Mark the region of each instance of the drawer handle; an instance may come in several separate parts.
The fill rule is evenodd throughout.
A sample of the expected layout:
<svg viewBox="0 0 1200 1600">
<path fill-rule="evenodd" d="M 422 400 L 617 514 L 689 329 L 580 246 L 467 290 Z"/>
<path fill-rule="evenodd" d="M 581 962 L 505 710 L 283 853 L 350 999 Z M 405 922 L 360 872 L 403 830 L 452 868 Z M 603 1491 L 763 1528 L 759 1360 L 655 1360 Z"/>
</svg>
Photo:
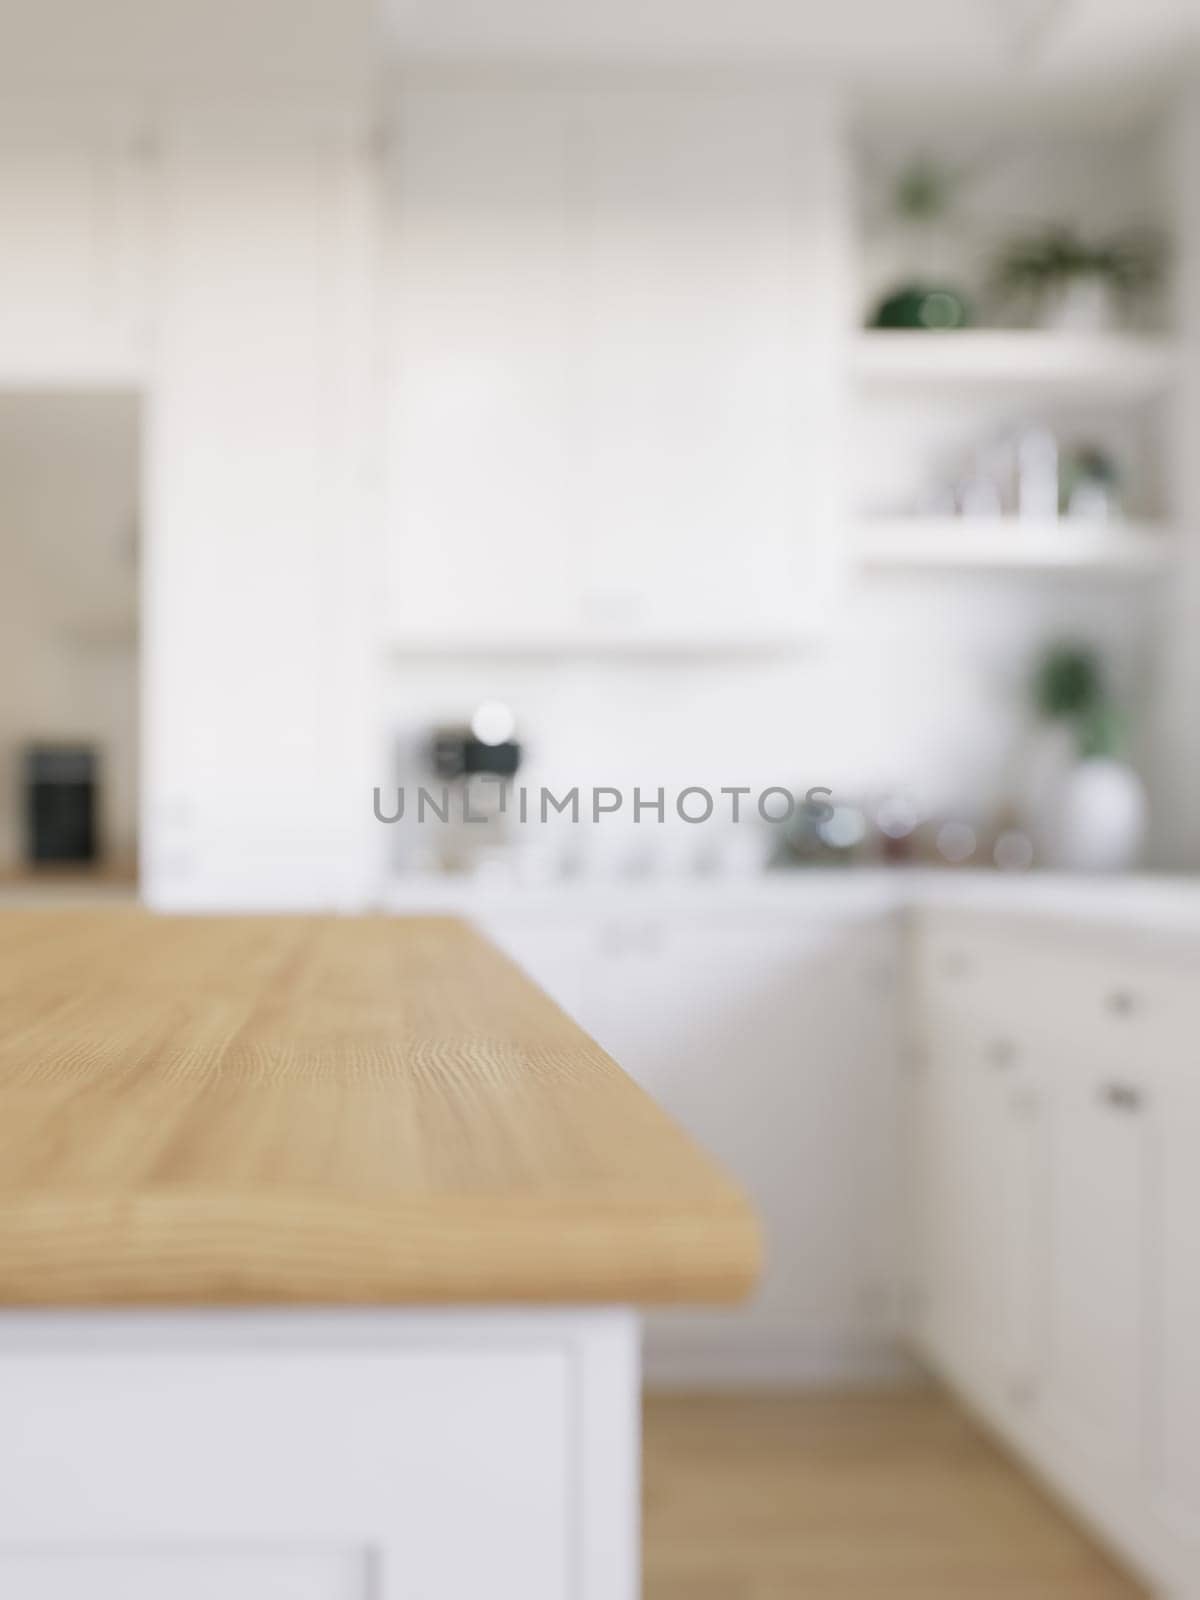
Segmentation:
<svg viewBox="0 0 1200 1600">
<path fill-rule="evenodd" d="M 1017 1119 L 1026 1122 L 1034 1122 L 1040 1115 L 1040 1102 L 1037 1092 L 1031 1088 L 1026 1087 L 1012 1092 L 1009 1103 L 1010 1112 Z"/>
<path fill-rule="evenodd" d="M 1141 1090 L 1131 1085 L 1117 1082 L 1111 1082 L 1104 1085 L 1101 1090 L 1101 1101 L 1111 1109 L 1129 1113 L 1140 1111 L 1144 1104 L 1144 1096 Z"/>
<path fill-rule="evenodd" d="M 986 1048 L 986 1059 L 991 1066 L 996 1069 L 1007 1069 L 1015 1063 L 1017 1053 L 1016 1047 L 1012 1040 L 1006 1037 L 999 1037 L 990 1041 Z"/>
<path fill-rule="evenodd" d="M 1106 1001 L 1106 1007 L 1111 1015 L 1124 1017 L 1132 1015 L 1139 1009 L 1139 1003 L 1137 995 L 1133 991 L 1126 989 L 1114 989 L 1107 994 Z"/>
</svg>

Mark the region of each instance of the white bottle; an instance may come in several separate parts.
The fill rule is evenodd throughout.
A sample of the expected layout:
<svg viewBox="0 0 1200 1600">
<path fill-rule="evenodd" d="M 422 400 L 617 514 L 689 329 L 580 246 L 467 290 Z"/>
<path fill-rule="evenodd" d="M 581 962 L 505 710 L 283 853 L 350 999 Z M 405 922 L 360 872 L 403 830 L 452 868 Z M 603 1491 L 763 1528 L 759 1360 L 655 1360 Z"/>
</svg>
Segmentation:
<svg viewBox="0 0 1200 1600">
<path fill-rule="evenodd" d="M 1017 444 L 1017 509 L 1021 519 L 1043 521 L 1056 520 L 1059 513 L 1059 467 L 1057 442 L 1053 434 L 1045 428 L 1031 428 L 1022 433 Z"/>
</svg>

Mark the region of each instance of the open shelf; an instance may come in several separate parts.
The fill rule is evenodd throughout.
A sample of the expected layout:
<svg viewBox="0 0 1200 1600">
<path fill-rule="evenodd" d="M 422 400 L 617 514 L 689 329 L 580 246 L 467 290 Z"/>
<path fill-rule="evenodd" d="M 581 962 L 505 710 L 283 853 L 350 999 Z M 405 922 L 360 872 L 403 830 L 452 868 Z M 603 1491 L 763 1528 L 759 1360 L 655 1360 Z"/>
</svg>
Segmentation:
<svg viewBox="0 0 1200 1600">
<path fill-rule="evenodd" d="M 1151 397 L 1168 389 L 1175 372 L 1175 349 L 1169 340 L 1131 335 L 1076 335 L 1032 331 L 970 330 L 939 332 L 868 330 L 857 335 L 852 352 L 852 367 L 858 381 L 895 384 L 919 383 L 965 386 L 1033 386 L 1058 392 L 1077 393 L 1090 400 L 1105 397 L 1138 399 Z"/>
<path fill-rule="evenodd" d="M 992 519 L 879 517 L 860 520 L 852 532 L 853 555 L 862 567 L 879 568 L 1097 571 L 1150 576 L 1165 569 L 1171 557 L 1170 533 L 1162 524 L 1122 522 L 1102 525 L 1070 520 L 1028 522 L 1013 518 Z"/>
<path fill-rule="evenodd" d="M 394 658 L 564 658 L 654 658 L 673 659 L 784 655 L 795 651 L 808 636 L 804 627 L 785 634 L 774 629 L 734 631 L 730 630 L 615 632 L 581 629 L 559 631 L 499 629 L 493 632 L 395 633 L 388 643 L 388 654 Z"/>
</svg>

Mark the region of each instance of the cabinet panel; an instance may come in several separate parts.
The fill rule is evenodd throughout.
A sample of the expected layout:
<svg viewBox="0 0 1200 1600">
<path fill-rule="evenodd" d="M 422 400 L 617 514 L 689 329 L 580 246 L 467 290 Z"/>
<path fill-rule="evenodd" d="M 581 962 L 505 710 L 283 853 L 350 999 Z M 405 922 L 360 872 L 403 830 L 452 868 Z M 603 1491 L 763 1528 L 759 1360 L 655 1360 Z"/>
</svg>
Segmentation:
<svg viewBox="0 0 1200 1600">
<path fill-rule="evenodd" d="M 819 490 L 829 469 L 832 363 L 827 345 L 837 321 L 822 230 L 838 204 L 825 172 L 831 158 L 829 132 L 813 119 L 800 131 L 795 106 L 782 96 L 645 90 L 588 98 L 576 109 L 589 155 L 583 220 L 583 317 L 589 337 L 579 356 L 582 392 L 581 501 L 586 516 L 584 602 L 593 621 L 665 635 L 795 631 L 824 533 Z"/>
<path fill-rule="evenodd" d="M 1049 1311 L 1050 1353 L 1047 1407 L 1055 1427 L 1086 1444 L 1098 1459 L 1137 1471 L 1144 1465 L 1148 1259 L 1147 1204 L 1150 1107 L 1137 1074 L 1096 1073 L 1080 1062 L 1061 1062 L 1054 1092 L 1051 1199 L 1049 1221 L 1052 1250 Z"/>
<path fill-rule="evenodd" d="M 890 919 L 813 921 L 731 905 L 716 891 L 711 902 L 691 915 L 581 906 L 569 915 L 509 912 L 484 915 L 485 930 L 692 1134 L 727 1165 L 752 1197 L 764 1224 L 767 1258 L 763 1284 L 750 1305 L 730 1312 L 656 1312 L 648 1318 L 648 1351 L 656 1376 L 674 1382 L 847 1380 L 886 1369 L 895 1331 L 898 1264 L 901 1244 L 898 1059 L 895 1044 L 896 929 Z"/>
<path fill-rule="evenodd" d="M 794 918 L 723 914 L 719 917 L 652 920 L 602 928 L 600 957 L 592 970 L 591 1021 L 600 1042 L 694 1136 L 728 1165 L 750 1194 L 763 1218 L 768 1263 L 761 1291 L 739 1324 L 825 1338 L 844 1351 L 858 1335 L 879 1334 L 891 1315 L 898 1242 L 896 1235 L 898 1093 L 893 1035 L 893 934 L 890 925 L 806 924 Z"/>
<path fill-rule="evenodd" d="M 917 1083 L 917 1266 L 925 1338 L 958 1372 L 970 1371 L 988 1392 L 1010 1403 L 1030 1404 L 1035 1397 L 1043 1356 L 1040 1293 L 1044 1281 L 1040 1221 L 1045 1201 L 1046 1150 L 1042 1090 L 1025 1042 L 1010 1030 L 999 1031 L 983 1016 L 973 1028 L 950 1016 L 931 1019 L 932 1037 L 925 1046 Z"/>
<path fill-rule="evenodd" d="M 821 98 L 663 88 L 600 91 L 442 85 L 409 88 L 400 104 L 392 169 L 389 582 L 391 628 L 398 644 L 419 648 L 485 640 L 514 648 L 547 641 L 777 642 L 820 612 L 831 567 L 838 401 L 834 344 L 841 335 L 843 193 L 832 107 Z"/>
<path fill-rule="evenodd" d="M 562 631 L 576 622 L 572 543 L 578 516 L 568 477 L 571 235 L 565 100 L 556 92 L 447 89 L 406 94 L 400 112 L 390 189 L 395 214 L 389 238 L 390 334 L 389 615 L 397 639 L 415 641 Z"/>
<path fill-rule="evenodd" d="M 83 1592 L 92 1600 L 182 1600 L 368 1600 L 371 1584 L 369 1553 L 331 1553 L 327 1551 L 269 1550 L 224 1552 L 218 1547 L 192 1548 L 176 1553 L 154 1550 L 115 1553 L 104 1548 L 12 1553 L 0 1551 L 0 1587 L 23 1600 L 75 1600 Z"/>
<path fill-rule="evenodd" d="M 920 1186 L 926 1191 L 918 1225 L 929 1296 L 927 1332 L 931 1346 L 999 1400 L 1034 1400 L 1051 1433 L 1103 1469 L 1136 1474 L 1147 1465 L 1154 1241 L 1152 1214 L 1157 1116 L 1151 1035 L 1162 1000 L 1154 969 L 1112 940 L 1077 930 L 950 916 L 930 919 L 918 938 L 916 961 L 921 1027 L 930 1064 L 918 1109 Z"/>
<path fill-rule="evenodd" d="M 1200 1208 L 1200 1082 L 1195 1049 L 1197 996 L 1195 965 L 1191 963 L 1164 974 L 1154 993 L 1147 1059 L 1155 1073 L 1160 1105 L 1153 1142 L 1159 1162 L 1151 1188 L 1151 1224 L 1160 1247 L 1150 1264 L 1161 1286 L 1161 1301 L 1156 1305 L 1157 1415 L 1162 1430 L 1155 1465 L 1161 1475 L 1160 1490 L 1169 1517 L 1193 1540 L 1200 1536 Z"/>
<path fill-rule="evenodd" d="M 503 1330 L 484 1314 L 419 1314 L 409 1323 L 387 1312 L 367 1337 L 340 1336 L 356 1314 L 333 1314 L 308 1340 L 287 1338 L 300 1313 L 242 1336 L 226 1317 L 181 1314 L 163 1335 L 143 1317 L 125 1344 L 96 1317 L 72 1349 L 62 1321 L 40 1348 L 13 1348 L 21 1329 L 7 1329 L 0 1384 L 6 1427 L 0 1442 L 0 1587 L 9 1600 L 329 1600 L 455 1600 L 484 1593 L 502 1600 L 562 1600 L 565 1574 L 584 1561 L 591 1501 L 571 1476 L 590 1464 L 589 1406 L 607 1371 L 558 1324 Z M 222 1348 L 207 1342 L 220 1327 L 234 1328 Z M 623 1444 L 619 1413 L 613 1410 L 608 1435 Z"/>
<path fill-rule="evenodd" d="M 363 539 L 363 362 L 369 343 L 362 144 L 350 119 L 295 112 L 216 107 L 172 117 L 163 151 L 162 326 L 148 444 L 148 548 L 145 596 L 146 887 L 156 905 L 343 905 L 352 892 L 371 839 L 361 752 L 371 750 L 366 665 L 373 643 L 359 586 L 369 566 Z"/>
</svg>

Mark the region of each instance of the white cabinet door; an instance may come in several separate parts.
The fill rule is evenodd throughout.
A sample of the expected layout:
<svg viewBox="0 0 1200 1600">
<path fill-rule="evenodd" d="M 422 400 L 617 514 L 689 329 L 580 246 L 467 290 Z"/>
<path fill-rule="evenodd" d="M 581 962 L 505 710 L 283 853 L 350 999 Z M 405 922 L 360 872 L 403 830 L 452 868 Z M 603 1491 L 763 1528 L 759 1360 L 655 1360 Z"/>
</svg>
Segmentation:
<svg viewBox="0 0 1200 1600">
<path fill-rule="evenodd" d="M 1158 1105 L 1153 1136 L 1157 1159 L 1152 1172 L 1150 1227 L 1161 1248 L 1152 1263 L 1161 1297 L 1154 1300 L 1153 1358 L 1158 1400 L 1156 1419 L 1163 1430 L 1154 1455 L 1160 1474 L 1160 1501 L 1177 1527 L 1193 1542 L 1200 1534 L 1200 1296 L 1200 1080 L 1195 1049 L 1197 999 L 1196 964 L 1185 955 L 1182 960 L 1163 964 L 1148 1000 L 1146 1057 L 1154 1073 Z"/>
<path fill-rule="evenodd" d="M 148 545 L 145 596 L 145 888 L 156 905 L 352 906 L 372 826 L 362 752 L 371 750 L 366 668 L 374 641 L 358 586 L 369 570 L 363 538 L 361 368 L 367 354 L 364 149 L 352 125 L 315 113 L 213 107 L 173 116 L 163 154 L 162 322 L 148 440 Z"/>
<path fill-rule="evenodd" d="M 148 332 L 150 181 L 145 137 L 131 116 L 117 111 L 76 105 L 22 106 L 9 103 L 0 112 L 0 378 L 5 385 L 135 380 Z"/>
<path fill-rule="evenodd" d="M 396 644 L 417 648 L 582 642 L 676 644 L 775 643 L 809 625 L 824 605 L 832 564 L 844 272 L 841 220 L 845 203 L 834 109 L 823 97 L 673 88 L 592 91 L 443 85 L 406 90 L 399 108 L 390 193 L 389 619 Z"/>
<path fill-rule="evenodd" d="M 925 919 L 918 936 L 912 969 L 916 990 L 913 1171 L 917 1323 L 920 1340 L 938 1363 L 1006 1408 L 1034 1403 L 1044 1367 L 1045 1222 L 1048 1174 L 1047 1063 L 1027 1000 L 1036 977 L 1020 945 L 949 920 Z"/>
<path fill-rule="evenodd" d="M 1200 1076 L 1195 1069 L 1194 1026 L 1178 1042 L 1169 1080 L 1165 1085 L 1162 1124 L 1163 1173 L 1161 1195 L 1161 1221 L 1164 1231 L 1162 1260 L 1164 1296 L 1160 1321 L 1162 1349 L 1163 1484 L 1167 1509 L 1194 1539 L 1200 1531 L 1200 1330 L 1200 1120 Z"/>
<path fill-rule="evenodd" d="M 893 1022 L 894 933 L 890 923 L 810 922 L 796 916 L 724 910 L 719 916 L 614 920 L 602 928 L 585 1015 L 601 1045 L 743 1183 L 763 1221 L 767 1263 L 760 1293 L 732 1320 L 698 1314 L 650 1319 L 651 1352 L 670 1353 L 661 1368 L 668 1376 L 788 1378 L 850 1376 L 857 1361 L 870 1365 L 888 1345 L 897 1266 L 898 1098 Z"/>
<path fill-rule="evenodd" d="M 1137 1472 L 1144 1464 L 1148 1269 L 1152 1244 L 1147 1203 L 1153 1116 L 1152 1100 L 1136 1062 L 1097 1069 L 1093 1062 L 1061 1061 L 1054 1090 L 1050 1216 L 1051 1255 L 1049 1322 L 1050 1338 L 1046 1407 L 1052 1426 L 1087 1450 L 1096 1462 Z"/>
<path fill-rule="evenodd" d="M 779 639 L 795 633 L 820 603 L 819 567 L 830 545 L 828 521 L 836 406 L 834 346 L 839 332 L 836 145 L 829 108 L 817 100 L 799 109 L 794 95 L 652 88 L 583 97 L 575 109 L 588 155 L 582 233 L 580 496 L 585 542 L 584 614 L 593 626 L 665 639 Z"/>
<path fill-rule="evenodd" d="M 479 639 L 528 639 L 569 630 L 578 621 L 573 563 L 580 507 L 572 505 L 567 443 L 573 419 L 568 384 L 574 289 L 565 101 L 556 91 L 444 88 L 406 92 L 400 108 L 389 188 L 392 216 L 388 235 L 389 375 L 389 625 L 397 643 L 466 643 Z"/>
<path fill-rule="evenodd" d="M 929 1025 L 917 1073 L 916 1171 L 918 1308 L 923 1341 L 961 1377 L 966 1376 L 1006 1403 L 1029 1404 L 1034 1398 L 1040 1368 L 1039 1219 L 1044 1206 L 1045 1145 L 1041 1090 L 1025 1044 L 981 1020 L 977 1027 L 936 1012 Z"/>
<path fill-rule="evenodd" d="M 1147 1361 L 1149 1214 L 1154 1108 L 1142 1035 L 1129 1019 L 1120 966 L 1102 946 L 1065 932 L 1028 934 L 952 917 L 932 920 L 919 944 L 917 968 L 927 1065 L 921 1084 L 917 1160 L 925 1304 L 921 1332 L 957 1380 L 1004 1409 L 1036 1401 L 1038 1414 L 1050 1432 L 1097 1466 L 1134 1471 L 1142 1467 Z"/>
</svg>

